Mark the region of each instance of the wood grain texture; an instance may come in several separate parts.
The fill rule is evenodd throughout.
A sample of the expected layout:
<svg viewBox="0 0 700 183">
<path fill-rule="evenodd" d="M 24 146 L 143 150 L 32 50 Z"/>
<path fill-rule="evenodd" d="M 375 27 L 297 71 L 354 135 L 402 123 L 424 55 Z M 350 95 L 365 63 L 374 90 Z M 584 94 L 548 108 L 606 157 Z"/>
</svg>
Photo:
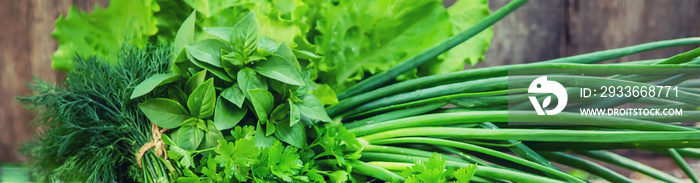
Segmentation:
<svg viewBox="0 0 700 183">
<path fill-rule="evenodd" d="M 700 20 L 700 1 L 694 0 L 532 0 L 494 26 L 494 37 L 485 61 L 475 67 L 482 67 L 507 64 L 527 63 L 615 48 L 668 39 L 700 36 L 700 24 L 696 23 Z M 609 61 L 610 62 L 632 61 L 648 59 L 665 58 L 695 48 L 696 46 L 669 48 L 647 52 Z M 510 0 L 490 0 L 490 6 L 493 12 L 504 5 Z"/>
<path fill-rule="evenodd" d="M 697 36 L 700 32 L 700 15 L 700 1 L 694 0 L 649 0 L 645 1 L 629 0 L 599 0 L 591 1 L 567 0 L 567 20 L 566 47 L 564 55 L 572 55 L 627 46 L 661 40 Z M 651 51 L 614 60 L 616 62 L 669 57 L 682 52 L 690 50 L 698 46 L 688 46 Z"/>
<path fill-rule="evenodd" d="M 0 2 L 0 26 L 4 27 L 0 34 L 0 152 L 0 162 L 24 161 L 25 160 L 17 151 L 20 145 L 34 136 L 35 131 L 29 124 L 34 117 L 17 102 L 16 97 L 20 95 L 26 95 L 30 92 L 25 83 L 32 82 L 32 74 L 47 81 L 56 81 L 64 75 L 51 69 L 50 57 L 57 46 L 56 41 L 49 36 L 54 28 L 54 21 L 61 14 L 65 14 L 71 5 L 75 5 L 82 9 L 92 10 L 96 4 L 106 4 L 107 0 L 5 0 Z"/>
<path fill-rule="evenodd" d="M 524 63 L 556 58 L 560 57 L 564 47 L 561 34 L 564 32 L 565 18 L 565 1 L 559 0 L 531 0 L 513 13 L 494 25 L 494 37 L 484 62 L 478 65 L 482 67 L 498 65 Z M 510 0 L 491 0 L 489 5 L 493 12 L 507 4 Z"/>
</svg>

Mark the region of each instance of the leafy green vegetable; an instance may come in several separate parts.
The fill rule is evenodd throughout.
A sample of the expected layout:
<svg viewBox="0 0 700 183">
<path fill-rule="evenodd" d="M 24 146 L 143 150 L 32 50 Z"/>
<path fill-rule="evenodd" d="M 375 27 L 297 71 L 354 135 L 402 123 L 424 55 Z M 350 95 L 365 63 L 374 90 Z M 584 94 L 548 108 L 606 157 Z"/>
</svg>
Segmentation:
<svg viewBox="0 0 700 183">
<path fill-rule="evenodd" d="M 273 55 L 264 62 L 260 62 L 254 66 L 255 70 L 260 74 L 267 77 L 292 85 L 298 85 L 296 86 L 302 85 L 303 81 L 300 73 L 291 62 L 280 56 Z"/>
<path fill-rule="evenodd" d="M 233 43 L 234 47 L 233 51 L 245 55 L 249 55 L 257 50 L 259 37 L 258 23 L 255 12 L 251 12 L 233 26 L 232 31 L 230 35 L 230 43 Z"/>
<path fill-rule="evenodd" d="M 192 93 L 188 98 L 187 105 L 189 109 L 191 114 L 196 117 L 202 119 L 211 117 L 214 113 L 216 100 L 216 95 L 213 83 L 213 79 L 209 79 L 198 86 Z"/>
<path fill-rule="evenodd" d="M 446 167 L 446 160 L 440 154 L 436 153 L 426 161 L 417 160 L 414 165 L 405 169 L 401 172 L 401 176 L 405 177 L 405 182 L 409 183 L 430 182 L 443 182 L 464 183 L 468 183 L 476 171 L 477 165 L 471 165 L 464 167 L 459 168 L 456 170 Z M 394 182 L 399 182 L 395 180 Z"/>
<path fill-rule="evenodd" d="M 428 62 L 419 67 L 419 75 L 424 76 L 459 71 L 463 69 L 466 63 L 473 66 L 484 59 L 485 54 L 490 44 L 490 41 L 493 36 L 493 32 L 491 27 L 450 50 L 436 59 Z M 448 18 L 452 28 L 451 36 L 461 32 L 473 26 L 484 18 L 490 14 L 487 0 L 473 0 L 471 1 L 459 1 L 447 8 Z"/>
<path fill-rule="evenodd" d="M 138 104 L 139 109 L 146 115 L 151 122 L 163 128 L 174 128 L 178 127 L 180 123 L 184 122 L 187 119 L 191 117 L 187 110 L 182 107 L 179 103 L 173 100 L 164 98 L 156 98 L 147 101 L 143 103 Z"/>
<path fill-rule="evenodd" d="M 245 116 L 248 110 L 248 107 L 238 107 L 234 105 L 234 104 L 227 100 L 222 99 L 222 95 L 221 94 L 217 100 L 214 116 L 214 122 L 217 130 L 221 130 L 228 129 L 233 127 L 241 121 Z"/>
<path fill-rule="evenodd" d="M 257 115 L 259 122 L 263 123 L 263 124 L 267 123 L 268 119 L 268 115 L 272 111 L 274 103 L 274 97 L 269 91 L 261 89 L 251 89 L 247 91 L 250 95 L 250 100 L 253 106 L 256 115 Z"/>
<path fill-rule="evenodd" d="M 245 100 L 245 95 L 242 91 L 240 87 L 239 88 L 237 83 L 227 88 L 223 91 L 222 91 L 220 95 L 231 102 L 231 103 L 236 104 L 239 108 L 242 107 L 243 103 Z"/>
<path fill-rule="evenodd" d="M 80 12 L 74 5 L 65 17 L 59 17 L 56 21 L 54 30 L 51 35 L 58 41 L 59 46 L 51 58 L 53 68 L 62 71 L 69 71 L 75 68 L 74 56 L 77 55 L 85 57 L 98 56 L 107 60 L 113 63 L 118 60 L 117 53 L 119 53 L 122 44 L 137 45 L 140 47 L 146 46 L 149 37 L 157 33 L 157 20 L 153 15 L 154 11 L 159 10 L 159 6 L 152 0 L 139 0 L 137 1 L 110 1 L 109 6 L 104 9 L 97 8 L 90 13 Z"/>
<path fill-rule="evenodd" d="M 441 1 L 429 1 L 341 1 L 335 5 L 329 5 L 320 9 L 320 13 L 323 18 L 318 18 L 317 30 L 322 34 L 314 38 L 319 47 L 317 52 L 324 58 L 316 62 L 319 72 L 319 82 L 328 84 L 338 93 L 362 79 L 368 74 L 375 74 L 388 68 L 431 47 L 467 27 L 473 25 L 475 21 L 463 22 L 456 26 L 451 23 L 463 18 L 453 18 L 453 16 L 469 17 L 469 20 L 479 20 L 488 15 L 488 6 L 481 6 L 486 1 L 479 1 L 479 6 L 469 5 L 474 3 L 460 2 L 458 6 L 467 6 L 471 9 L 466 10 L 462 7 L 452 13 L 448 13 L 443 6 Z M 475 63 L 484 53 L 489 44 L 476 43 L 466 43 L 443 61 L 439 59 L 434 62 L 453 66 L 462 63 L 468 57 Z M 423 75 L 442 73 L 439 66 L 428 65 L 431 67 L 418 69 L 418 74 Z M 444 71 L 451 71 L 461 70 L 462 66 L 457 66 Z M 403 79 L 415 78 L 415 74 L 406 74 Z M 480 52 L 471 51 L 464 55 L 464 49 L 474 49 Z M 490 30 L 484 35 L 490 35 Z"/>
<path fill-rule="evenodd" d="M 180 78 L 176 75 L 170 74 L 157 74 L 151 77 L 150 77 L 143 82 L 136 86 L 133 93 L 131 95 L 130 99 L 133 99 L 144 95 L 150 92 L 158 86 L 176 81 Z"/>
<path fill-rule="evenodd" d="M 201 85 L 205 81 L 206 77 L 206 70 L 203 70 L 196 73 L 189 78 L 185 84 L 184 88 L 184 92 L 187 94 L 192 94 L 195 89 Z"/>
<path fill-rule="evenodd" d="M 173 131 L 172 139 L 175 144 L 185 150 L 196 150 L 202 141 L 204 137 L 204 131 L 196 126 L 194 125 L 186 125 L 188 126 L 183 126 L 179 128 L 174 132 Z M 195 123 L 200 123 L 200 122 L 195 120 Z"/>
<path fill-rule="evenodd" d="M 189 43 L 193 42 L 194 40 L 194 22 L 196 18 L 196 13 L 192 11 L 192 14 L 186 18 L 176 33 L 175 36 L 173 43 L 173 53 L 177 54 L 181 53 L 182 49 Z"/>
<path fill-rule="evenodd" d="M 201 144 L 200 145 L 199 149 L 209 149 L 214 148 L 219 145 L 218 140 L 223 140 L 224 138 L 223 134 L 211 120 L 207 120 L 207 128 L 205 131 L 204 137 Z"/>
</svg>

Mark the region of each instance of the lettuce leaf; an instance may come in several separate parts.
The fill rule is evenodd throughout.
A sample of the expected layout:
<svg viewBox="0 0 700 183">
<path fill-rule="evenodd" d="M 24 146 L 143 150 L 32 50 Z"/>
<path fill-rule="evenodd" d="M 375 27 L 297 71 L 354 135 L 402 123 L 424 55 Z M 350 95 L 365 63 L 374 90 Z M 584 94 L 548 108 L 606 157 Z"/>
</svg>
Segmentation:
<svg viewBox="0 0 700 183">
<path fill-rule="evenodd" d="M 414 56 L 472 25 L 490 13 L 486 1 L 459 1 L 453 11 L 447 11 L 439 0 L 389 0 L 383 1 L 361 0 L 341 0 L 337 3 L 328 3 L 321 7 L 315 29 L 321 34 L 314 37 L 314 43 L 318 45 L 316 52 L 324 57 L 314 63 L 318 70 L 318 81 L 331 86 L 336 92 L 340 92 L 363 79 L 387 69 L 410 57 Z M 482 59 L 491 35 L 491 30 L 487 30 L 479 41 L 474 41 L 463 44 L 423 66 L 400 77 L 400 79 L 410 79 L 418 76 L 449 72 L 461 70 L 466 61 L 474 63 Z"/>
<path fill-rule="evenodd" d="M 145 46 L 148 42 L 148 37 L 155 34 L 158 30 L 156 26 L 157 22 L 152 13 L 159 10 L 159 6 L 153 0 L 121 1 L 116 0 L 110 2 L 109 8 L 101 9 L 97 6 L 92 13 L 81 12 L 74 5 L 65 17 L 59 16 L 55 23 L 55 28 L 51 36 L 57 40 L 59 45 L 58 48 L 52 57 L 52 67 L 57 70 L 64 71 L 71 71 L 75 66 L 73 61 L 75 54 L 86 57 L 98 56 L 109 60 L 115 62 L 119 50 L 123 43 L 127 42 L 139 46 Z"/>
<path fill-rule="evenodd" d="M 440 55 L 437 60 L 433 60 L 421 66 L 419 70 L 423 72 L 418 74 L 422 76 L 446 73 L 458 71 L 463 69 L 467 62 L 472 66 L 483 60 L 493 35 L 492 26 L 444 54 Z M 447 9 L 449 16 L 449 20 L 452 25 L 452 35 L 459 33 L 469 28 L 490 14 L 488 7 L 488 0 L 463 0 L 458 1 Z"/>
</svg>

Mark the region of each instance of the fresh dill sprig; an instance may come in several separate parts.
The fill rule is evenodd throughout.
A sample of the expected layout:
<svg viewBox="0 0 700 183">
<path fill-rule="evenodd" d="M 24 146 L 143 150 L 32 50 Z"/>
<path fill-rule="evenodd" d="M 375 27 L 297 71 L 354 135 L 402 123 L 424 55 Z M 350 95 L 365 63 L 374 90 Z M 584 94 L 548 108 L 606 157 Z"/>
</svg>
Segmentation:
<svg viewBox="0 0 700 183">
<path fill-rule="evenodd" d="M 152 139 L 150 122 L 137 107 L 139 100 L 146 100 L 150 98 L 167 95 L 166 90 L 158 88 L 145 97 L 133 100 L 129 99 L 134 87 L 145 79 L 155 74 L 166 73 L 171 65 L 168 56 L 170 48 L 161 46 L 148 46 L 144 48 L 137 48 L 133 46 L 123 46 L 118 57 L 119 61 L 114 64 L 100 58 L 92 57 L 88 58 L 76 57 L 77 68 L 68 73 L 65 80 L 59 84 L 54 84 L 35 78 L 35 83 L 29 86 L 35 92 L 29 96 L 18 98 L 21 102 L 37 112 L 37 116 L 33 124 L 41 129 L 34 142 L 27 143 L 22 150 L 29 159 L 33 171 L 41 182 L 124 182 L 143 181 L 149 179 L 141 173 L 145 171 L 167 176 L 167 171 L 156 167 L 166 167 L 153 164 L 139 168 L 136 164 L 136 154 L 141 146 Z M 154 156 L 151 152 L 146 156 Z"/>
</svg>

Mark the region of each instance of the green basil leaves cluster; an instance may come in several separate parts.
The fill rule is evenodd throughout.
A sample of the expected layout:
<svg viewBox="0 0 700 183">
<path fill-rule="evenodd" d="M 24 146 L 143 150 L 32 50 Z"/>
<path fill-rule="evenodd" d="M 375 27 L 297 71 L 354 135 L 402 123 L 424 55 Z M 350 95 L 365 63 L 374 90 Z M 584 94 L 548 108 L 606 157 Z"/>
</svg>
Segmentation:
<svg viewBox="0 0 700 183">
<path fill-rule="evenodd" d="M 147 94 L 157 87 L 168 87 L 169 98 L 156 98 L 140 103 L 139 107 L 150 121 L 160 127 L 175 130 L 170 135 L 173 145 L 180 149 L 187 151 L 201 150 L 216 147 L 224 137 L 221 131 L 243 124 L 257 126 L 257 131 L 263 136 L 256 136 L 255 143 L 257 147 L 269 147 L 276 139 L 300 148 L 306 146 L 306 134 L 304 124 L 311 124 L 317 122 L 331 122 L 320 101 L 311 93 L 316 87 L 310 79 L 310 75 L 295 57 L 294 52 L 287 44 L 278 42 L 270 38 L 259 36 L 258 23 L 255 12 L 250 12 L 232 27 L 212 27 L 202 29 L 208 34 L 195 36 L 195 25 L 196 13 L 192 13 L 184 22 L 176 35 L 171 58 L 174 62 L 171 73 L 154 75 L 136 86 L 131 96 L 134 99 Z"/>
</svg>

